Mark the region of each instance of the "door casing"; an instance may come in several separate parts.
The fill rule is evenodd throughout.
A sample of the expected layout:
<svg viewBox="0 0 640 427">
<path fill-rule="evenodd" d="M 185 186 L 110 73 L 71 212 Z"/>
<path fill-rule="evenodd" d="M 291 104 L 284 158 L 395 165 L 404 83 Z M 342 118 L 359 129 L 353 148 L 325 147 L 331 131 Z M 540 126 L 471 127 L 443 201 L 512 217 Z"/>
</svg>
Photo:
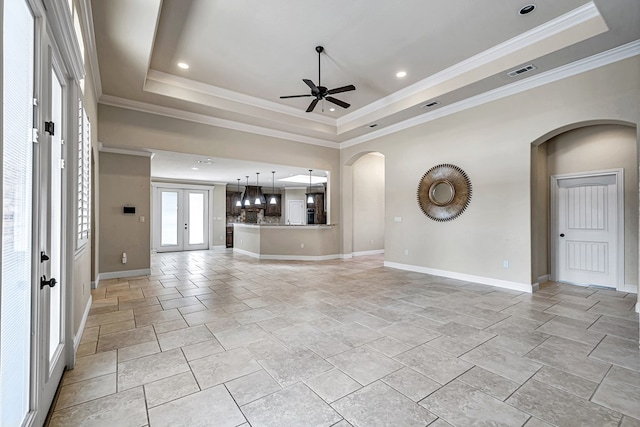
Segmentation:
<svg viewBox="0 0 640 427">
<path fill-rule="evenodd" d="M 564 179 L 581 178 L 587 178 L 603 176 L 615 176 L 616 181 L 617 203 L 617 235 L 616 284 L 616 290 L 623 290 L 624 288 L 624 172 L 622 168 L 610 169 L 566 174 L 552 175 L 550 178 L 550 241 L 550 278 L 554 281 L 558 280 L 559 246 L 559 214 L 558 210 L 559 182 Z"/>
</svg>

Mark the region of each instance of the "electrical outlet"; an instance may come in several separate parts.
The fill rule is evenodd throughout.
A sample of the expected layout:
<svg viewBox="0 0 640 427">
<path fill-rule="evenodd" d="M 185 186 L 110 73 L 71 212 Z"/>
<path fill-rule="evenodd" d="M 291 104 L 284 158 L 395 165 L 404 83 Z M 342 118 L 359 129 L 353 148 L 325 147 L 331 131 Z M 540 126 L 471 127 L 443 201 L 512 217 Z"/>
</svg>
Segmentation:
<svg viewBox="0 0 640 427">
<path fill-rule="evenodd" d="M 407 249 L 405 249 L 404 252 L 405 255 L 409 255 L 409 250 Z"/>
<path fill-rule="evenodd" d="M 370 244 L 373 244 L 374 242 L 374 241 L 372 238 L 370 241 Z"/>
<path fill-rule="evenodd" d="M 139 222 L 142 223 L 146 222 L 145 221 L 145 216 L 140 216 L 139 218 Z"/>
<path fill-rule="evenodd" d="M 302 248 L 304 248 L 304 243 L 301 243 L 300 246 Z"/>
<path fill-rule="evenodd" d="M 394 217 L 394 221 L 397 222 L 402 222 L 402 217 Z"/>
<path fill-rule="evenodd" d="M 503 267 L 504 269 L 508 269 L 509 267 L 509 261 L 507 260 L 503 260 Z"/>
</svg>

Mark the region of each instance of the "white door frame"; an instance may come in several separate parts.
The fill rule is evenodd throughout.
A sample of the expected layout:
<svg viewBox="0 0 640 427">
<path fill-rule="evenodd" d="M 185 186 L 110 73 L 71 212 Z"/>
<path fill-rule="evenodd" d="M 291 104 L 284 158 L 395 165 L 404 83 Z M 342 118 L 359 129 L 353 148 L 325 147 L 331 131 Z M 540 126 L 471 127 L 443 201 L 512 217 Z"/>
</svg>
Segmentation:
<svg viewBox="0 0 640 427">
<path fill-rule="evenodd" d="M 208 222 L 208 247 L 211 249 L 214 245 L 213 213 L 214 203 L 214 194 L 215 186 L 205 185 L 171 183 L 157 182 L 151 182 L 152 202 L 152 214 L 150 226 L 152 231 L 151 233 L 151 243 L 152 253 L 158 252 L 158 247 L 161 241 L 160 237 L 160 229 L 157 223 L 160 216 L 161 205 L 160 196 L 160 188 L 173 189 L 182 189 L 204 191 L 208 191 L 208 201 L 207 203 L 209 215 Z"/>
<path fill-rule="evenodd" d="M 617 202 L 617 231 L 616 290 L 624 290 L 624 202 L 624 170 L 621 168 L 583 172 L 566 174 L 552 175 L 550 181 L 550 241 L 550 276 L 551 280 L 556 281 L 558 277 L 558 264 L 559 260 L 558 247 L 559 230 L 558 225 L 558 214 L 559 181 L 566 179 L 577 178 L 586 178 L 611 175 L 615 176 L 616 180 Z"/>
</svg>

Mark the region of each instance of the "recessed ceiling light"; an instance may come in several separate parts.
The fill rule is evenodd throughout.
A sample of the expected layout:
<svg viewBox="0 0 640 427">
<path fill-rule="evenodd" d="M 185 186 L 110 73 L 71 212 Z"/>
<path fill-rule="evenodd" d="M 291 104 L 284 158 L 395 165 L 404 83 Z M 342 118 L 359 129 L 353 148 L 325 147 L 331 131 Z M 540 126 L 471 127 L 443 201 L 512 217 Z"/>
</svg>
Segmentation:
<svg viewBox="0 0 640 427">
<path fill-rule="evenodd" d="M 178 62 L 177 64 L 179 68 L 184 69 L 189 69 L 189 65 L 186 63 L 182 62 Z"/>
<path fill-rule="evenodd" d="M 530 13 L 533 12 L 536 7 L 534 4 L 528 4 L 520 9 L 519 12 L 520 15 L 525 15 Z"/>
<path fill-rule="evenodd" d="M 329 111 L 333 112 L 334 110 L 335 112 L 335 108 L 330 108 Z"/>
<path fill-rule="evenodd" d="M 192 167 L 191 169 L 195 171 L 200 169 L 196 167 Z"/>
<path fill-rule="evenodd" d="M 405 71 L 400 71 L 396 73 L 396 77 L 401 78 L 405 77 L 407 74 L 407 72 Z"/>
</svg>

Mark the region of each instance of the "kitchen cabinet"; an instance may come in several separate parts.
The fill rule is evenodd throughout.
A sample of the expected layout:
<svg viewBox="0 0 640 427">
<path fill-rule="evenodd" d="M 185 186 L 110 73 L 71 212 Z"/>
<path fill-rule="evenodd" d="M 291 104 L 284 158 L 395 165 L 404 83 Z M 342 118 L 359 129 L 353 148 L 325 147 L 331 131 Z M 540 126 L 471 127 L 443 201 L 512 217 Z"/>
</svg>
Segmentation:
<svg viewBox="0 0 640 427">
<path fill-rule="evenodd" d="M 272 194 L 276 199 L 276 203 L 277 204 L 273 205 L 269 203 L 271 199 L 272 195 L 270 194 L 265 194 L 266 202 L 267 200 L 266 206 L 264 210 L 264 216 L 281 216 L 281 194 Z"/>
<path fill-rule="evenodd" d="M 313 198 L 314 202 L 312 203 L 307 203 L 307 224 L 326 224 L 325 197 L 325 193 L 306 193 L 306 199 L 310 196 Z"/>
<path fill-rule="evenodd" d="M 227 226 L 226 229 L 226 248 L 233 248 L 234 231 L 234 227 L 232 226 Z"/>
<path fill-rule="evenodd" d="M 241 206 L 236 206 L 236 202 L 242 198 L 242 192 L 226 192 L 226 216 L 236 216 L 241 214 Z"/>
</svg>

